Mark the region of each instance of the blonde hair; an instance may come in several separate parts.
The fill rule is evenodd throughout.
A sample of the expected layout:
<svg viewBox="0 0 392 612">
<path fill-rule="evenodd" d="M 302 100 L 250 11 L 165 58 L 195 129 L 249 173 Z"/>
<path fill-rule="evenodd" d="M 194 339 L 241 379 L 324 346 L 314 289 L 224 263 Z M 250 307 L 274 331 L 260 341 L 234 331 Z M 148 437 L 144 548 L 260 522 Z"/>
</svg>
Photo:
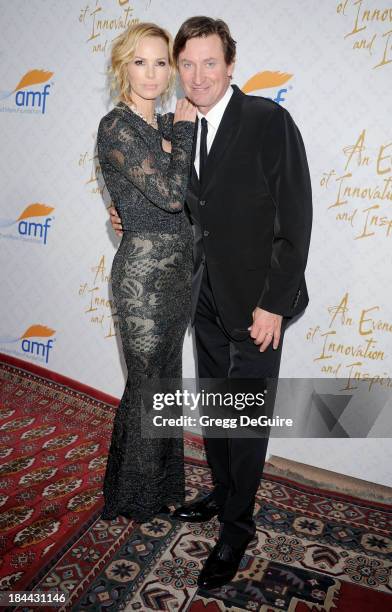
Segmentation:
<svg viewBox="0 0 392 612">
<path fill-rule="evenodd" d="M 171 96 L 174 89 L 176 71 L 173 55 L 173 41 L 169 32 L 153 23 L 144 22 L 131 25 L 127 30 L 114 39 L 111 52 L 111 66 L 109 70 L 110 87 L 113 99 L 123 101 L 132 104 L 131 91 L 127 70 L 127 65 L 134 57 L 138 42 L 147 36 L 152 36 L 162 38 L 168 44 L 168 55 L 170 70 L 168 85 L 161 97 L 163 103 Z"/>
</svg>

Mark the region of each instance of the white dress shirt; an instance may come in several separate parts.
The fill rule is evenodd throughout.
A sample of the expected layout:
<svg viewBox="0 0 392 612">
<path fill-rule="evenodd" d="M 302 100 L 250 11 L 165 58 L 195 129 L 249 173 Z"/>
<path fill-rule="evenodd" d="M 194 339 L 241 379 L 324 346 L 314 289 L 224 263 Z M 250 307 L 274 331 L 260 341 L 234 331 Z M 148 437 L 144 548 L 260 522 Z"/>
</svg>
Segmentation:
<svg viewBox="0 0 392 612">
<path fill-rule="evenodd" d="M 205 117 L 208 123 L 207 142 L 207 154 L 210 151 L 212 144 L 226 108 L 234 90 L 229 85 L 224 95 L 206 115 L 204 115 L 197 110 L 198 122 L 197 138 L 194 163 L 196 171 L 199 177 L 200 157 L 200 148 L 201 126 L 201 118 Z"/>
</svg>

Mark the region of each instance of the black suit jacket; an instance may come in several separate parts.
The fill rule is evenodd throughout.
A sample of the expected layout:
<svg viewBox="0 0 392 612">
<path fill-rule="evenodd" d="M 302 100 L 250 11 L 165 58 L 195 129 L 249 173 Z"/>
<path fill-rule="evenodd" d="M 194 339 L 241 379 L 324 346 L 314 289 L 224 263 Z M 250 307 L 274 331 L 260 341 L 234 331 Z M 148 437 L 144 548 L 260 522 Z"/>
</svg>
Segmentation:
<svg viewBox="0 0 392 612">
<path fill-rule="evenodd" d="M 306 155 L 300 132 L 286 109 L 267 99 L 244 94 L 234 85 L 233 94 L 225 111 L 208 156 L 205 177 L 201 188 L 193 165 L 187 197 L 187 207 L 195 233 L 195 263 L 192 293 L 194 317 L 204 262 L 206 262 L 216 305 L 225 328 L 233 339 L 239 340 L 248 336 L 247 328 L 252 322 L 252 311 L 257 305 L 268 311 L 290 317 L 301 312 L 309 302 L 304 276 L 310 239 L 312 216 L 311 187 Z"/>
</svg>

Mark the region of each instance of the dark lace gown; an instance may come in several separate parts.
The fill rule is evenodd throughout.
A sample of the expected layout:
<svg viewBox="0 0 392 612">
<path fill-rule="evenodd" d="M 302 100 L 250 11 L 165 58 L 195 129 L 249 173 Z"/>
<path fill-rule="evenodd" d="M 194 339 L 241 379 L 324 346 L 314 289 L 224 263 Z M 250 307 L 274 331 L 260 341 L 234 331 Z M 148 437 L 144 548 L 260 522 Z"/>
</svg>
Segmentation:
<svg viewBox="0 0 392 612">
<path fill-rule="evenodd" d="M 139 521 L 150 520 L 163 505 L 180 504 L 184 502 L 184 463 L 182 438 L 156 439 L 143 437 L 141 429 L 142 396 L 140 388 L 144 378 L 181 379 L 183 339 L 189 322 L 192 266 L 192 231 L 183 209 L 190 168 L 194 123 L 183 121 L 173 124 L 173 114 L 158 116 L 158 131 L 148 124 L 124 103 L 120 103 L 100 121 L 98 133 L 98 153 L 104 180 L 113 202 L 122 220 L 123 236 L 113 261 L 111 276 L 113 296 L 118 318 L 123 351 L 128 369 L 127 383 L 115 417 L 103 488 L 105 503 L 103 518 L 112 519 L 120 514 Z M 162 149 L 162 136 L 172 142 L 171 155 Z"/>
</svg>

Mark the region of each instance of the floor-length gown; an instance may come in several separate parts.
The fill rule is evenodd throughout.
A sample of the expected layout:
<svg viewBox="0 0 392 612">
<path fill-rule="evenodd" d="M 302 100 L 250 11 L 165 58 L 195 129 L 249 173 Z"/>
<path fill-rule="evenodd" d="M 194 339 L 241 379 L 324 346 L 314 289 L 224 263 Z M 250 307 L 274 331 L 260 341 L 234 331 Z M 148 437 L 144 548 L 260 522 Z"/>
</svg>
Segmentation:
<svg viewBox="0 0 392 612">
<path fill-rule="evenodd" d="M 144 438 L 141 431 L 142 381 L 148 379 L 181 379 L 183 340 L 190 316 L 192 261 L 192 231 L 183 209 L 190 167 L 194 123 L 187 121 L 173 122 L 173 114 L 158 116 L 158 131 L 121 102 L 101 120 L 98 132 L 98 152 L 104 180 L 112 200 L 121 218 L 124 232 L 119 248 L 114 257 L 111 276 L 113 296 L 119 323 L 122 346 L 128 370 L 127 383 L 119 406 L 116 412 L 103 489 L 105 501 L 103 518 L 113 518 L 120 514 L 142 522 L 151 519 L 162 505 L 183 503 L 184 497 L 183 438 Z M 162 137 L 172 140 L 172 153 L 165 152 L 162 147 Z"/>
</svg>

